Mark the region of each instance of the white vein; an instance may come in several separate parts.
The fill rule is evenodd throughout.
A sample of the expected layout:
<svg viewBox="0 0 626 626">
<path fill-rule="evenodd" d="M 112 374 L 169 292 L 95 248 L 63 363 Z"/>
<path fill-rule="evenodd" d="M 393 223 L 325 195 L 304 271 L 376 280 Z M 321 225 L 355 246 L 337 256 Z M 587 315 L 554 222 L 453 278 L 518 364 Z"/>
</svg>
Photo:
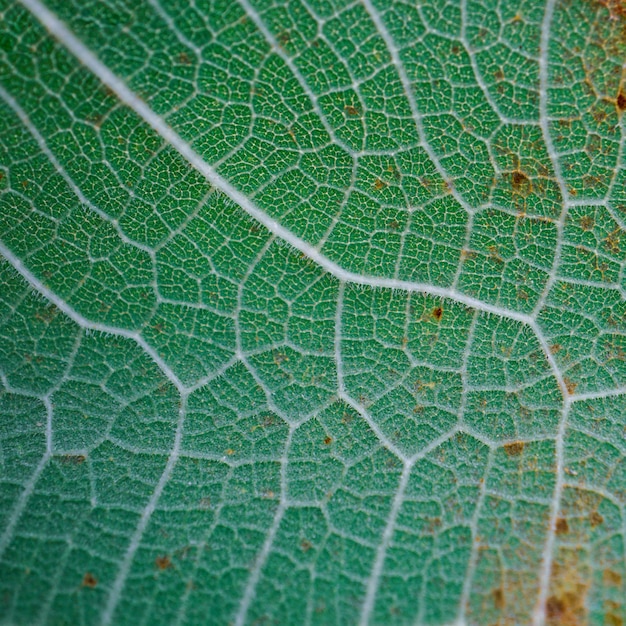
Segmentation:
<svg viewBox="0 0 626 626">
<path fill-rule="evenodd" d="M 112 621 L 115 610 L 119 602 L 137 550 L 141 543 L 143 536 L 165 487 L 178 460 L 181 446 L 186 410 L 186 404 L 187 396 L 182 394 L 179 415 L 173 447 L 160 478 L 140 516 L 138 523 L 132 536 L 108 596 L 102 615 L 101 622 L 102 626 L 108 626 Z"/>
<path fill-rule="evenodd" d="M 105 65 L 50 11 L 38 0 L 20 0 L 52 34 L 164 140 L 176 150 L 211 183 L 223 192 L 272 233 L 288 243 L 342 282 L 342 286 L 347 282 L 378 288 L 398 289 L 449 298 L 480 311 L 515 320 L 531 327 L 538 340 L 565 399 L 563 413 L 556 439 L 557 463 L 557 476 L 550 518 L 550 529 L 544 549 L 540 596 L 534 618 L 537 625 L 545 619 L 545 604 L 550 574 L 556 520 L 563 483 L 563 440 L 568 409 L 573 401 L 619 395 L 624 389 L 594 394 L 580 394 L 567 397 L 564 381 L 535 317 L 543 305 L 556 276 L 563 230 L 569 199 L 549 132 L 547 110 L 547 84 L 548 78 L 547 51 L 554 0 L 548 0 L 542 30 L 540 68 L 540 123 L 548 151 L 563 199 L 563 208 L 557 224 L 557 247 L 550 276 L 534 315 L 527 315 L 485 303 L 453 289 L 400 280 L 364 276 L 345 270 L 265 214 L 248 198 L 223 178 L 157 114 Z M 75 311 L 34 276 L 10 250 L 0 243 L 0 252 L 31 285 L 83 328 L 134 339 L 155 362 L 184 398 L 189 391 L 169 367 L 138 333 L 89 321 Z M 366 623 L 372 610 L 387 548 L 415 458 L 408 460 L 405 455 L 385 438 L 363 408 L 345 394 L 341 377 L 339 373 L 340 396 L 366 419 L 381 441 L 404 462 L 404 468 L 370 578 L 361 621 Z M 184 413 L 181 409 L 174 445 L 166 466 L 137 526 L 108 600 L 104 623 L 111 620 L 142 536 L 179 455 Z M 380 16 L 370 0 L 364 0 L 365 6 L 387 47 L 406 93 L 422 145 L 443 178 L 447 181 L 447 176 L 437 156 L 427 141 L 410 83 L 396 47 Z M 262 567 L 268 556 L 286 507 L 284 492 L 275 516 L 248 582 L 237 618 L 237 624 L 242 624 L 254 595 Z M 0 543 L 0 554 L 14 527 L 50 454 L 48 450 L 21 495 Z M 57 170 L 63 174 L 63 170 L 38 134 L 25 121 L 15 100 L 3 89 L 0 94 L 22 119 Z M 473 210 L 453 188 L 452 193 L 471 216 Z M 340 344 L 336 341 L 336 356 L 338 373 L 342 369 Z M 296 77 L 300 76 L 290 59 L 279 52 Z M 72 180 L 67 181 L 81 199 L 88 204 Z M 337 307 L 337 330 L 341 331 L 341 306 Z M 423 453 L 442 443 L 436 439 Z M 259 18 L 257 25 L 268 36 Z"/>
<path fill-rule="evenodd" d="M 557 225 L 557 239 L 553 265 L 550 275 L 535 309 L 535 316 L 541 311 L 556 279 L 562 244 L 564 224 L 567 216 L 569 193 L 562 177 L 558 156 L 555 151 L 550 132 L 547 114 L 548 101 L 549 43 L 552 21 L 556 0 L 546 0 L 545 9 L 541 32 L 539 65 L 540 87 L 539 93 L 540 115 L 540 124 L 544 141 L 549 155 L 562 197 L 563 206 Z M 538 599 L 533 615 L 533 626 L 540 626 L 545 622 L 546 612 L 546 604 L 550 582 L 557 519 L 559 511 L 564 477 L 564 440 L 570 401 L 564 381 L 555 363 L 554 367 L 564 398 L 564 403 L 555 443 L 556 467 L 556 477 L 553 498 L 551 504 L 550 523 L 541 557 L 542 566 L 540 574 Z M 548 359 L 554 359 L 542 335 L 536 335 L 544 344 L 543 348 Z"/>
</svg>

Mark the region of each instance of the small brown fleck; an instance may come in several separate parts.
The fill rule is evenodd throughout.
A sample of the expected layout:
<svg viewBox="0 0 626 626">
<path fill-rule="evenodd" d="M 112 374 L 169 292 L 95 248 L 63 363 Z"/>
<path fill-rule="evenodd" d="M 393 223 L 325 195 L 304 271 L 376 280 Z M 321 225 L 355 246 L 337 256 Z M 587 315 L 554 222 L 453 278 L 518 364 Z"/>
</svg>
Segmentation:
<svg viewBox="0 0 626 626">
<path fill-rule="evenodd" d="M 562 348 L 563 347 L 559 344 L 557 343 L 550 345 L 550 353 L 553 354 L 557 354 Z"/>
<path fill-rule="evenodd" d="M 312 545 L 308 540 L 304 539 L 303 539 L 300 544 L 301 549 L 305 552 L 309 551 L 313 546 Z"/>
<path fill-rule="evenodd" d="M 389 222 L 389 228 L 393 231 L 397 231 L 400 226 L 399 222 L 396 220 L 391 220 L 393 221 Z"/>
<path fill-rule="evenodd" d="M 594 528 L 600 525 L 604 522 L 604 520 L 603 516 L 596 511 L 592 511 L 589 515 L 589 520 L 592 527 Z"/>
<path fill-rule="evenodd" d="M 438 322 L 442 319 L 443 313 L 443 308 L 439 306 L 433 309 L 432 314 L 433 318 Z"/>
<path fill-rule="evenodd" d="M 570 396 L 574 394 L 577 387 L 577 383 L 566 377 L 564 377 L 563 381 L 566 388 L 567 392 Z"/>
<path fill-rule="evenodd" d="M 495 608 L 500 611 L 505 608 L 505 600 L 503 591 L 501 588 L 497 588 L 492 591 L 492 594 Z"/>
<path fill-rule="evenodd" d="M 324 444 L 326 445 L 330 445 L 332 442 L 333 441 L 331 437 L 330 436 L 326 436 L 324 440 Z"/>
<path fill-rule="evenodd" d="M 80 454 L 78 455 L 67 454 L 60 457 L 60 462 L 64 465 L 72 465 L 74 466 L 81 465 L 86 459 L 85 455 Z"/>
<path fill-rule="evenodd" d="M 620 91 L 617 97 L 616 101 L 617 107 L 621 114 L 625 109 L 626 111 L 626 96 L 624 92 Z"/>
<path fill-rule="evenodd" d="M 559 535 L 565 534 L 569 532 L 569 526 L 567 520 L 564 518 L 557 518 L 556 523 L 556 534 Z"/>
<path fill-rule="evenodd" d="M 98 582 L 96 578 L 90 572 L 86 572 L 83 577 L 82 584 L 83 587 L 94 588 L 96 587 Z"/>
<path fill-rule="evenodd" d="M 374 186 L 376 190 L 380 190 L 386 187 L 387 185 L 388 184 L 378 178 L 375 181 Z"/>
<path fill-rule="evenodd" d="M 585 231 L 590 231 L 594 228 L 595 222 L 593 218 L 593 217 L 586 215 L 580 219 L 580 224 L 581 228 Z"/>
<path fill-rule="evenodd" d="M 290 33 L 287 31 L 283 31 L 278 35 L 277 39 L 280 45 L 284 46 L 290 42 L 291 38 Z"/>
<path fill-rule="evenodd" d="M 192 62 L 189 56 L 186 52 L 181 52 L 178 57 L 179 61 L 182 65 L 188 65 Z"/>
<path fill-rule="evenodd" d="M 516 442 L 511 442 L 504 445 L 504 449 L 507 456 L 512 457 L 516 457 L 522 454 L 526 444 L 522 441 L 514 441 Z"/>
<path fill-rule="evenodd" d="M 155 565 L 158 569 L 162 571 L 172 567 L 172 565 L 170 557 L 166 555 L 167 556 L 160 556 L 155 559 Z"/>
<path fill-rule="evenodd" d="M 354 106 L 350 105 L 349 105 L 345 107 L 344 108 L 344 112 L 345 111 L 347 115 L 355 117 L 355 116 L 359 116 L 362 114 L 361 113 L 360 109 Z"/>
</svg>

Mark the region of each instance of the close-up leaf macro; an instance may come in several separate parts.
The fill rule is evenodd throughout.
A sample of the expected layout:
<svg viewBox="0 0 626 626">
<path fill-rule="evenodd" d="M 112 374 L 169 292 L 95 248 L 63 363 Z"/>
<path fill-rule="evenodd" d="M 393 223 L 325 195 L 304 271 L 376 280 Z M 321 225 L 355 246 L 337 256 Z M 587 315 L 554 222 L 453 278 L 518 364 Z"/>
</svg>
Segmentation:
<svg viewBox="0 0 626 626">
<path fill-rule="evenodd" d="M 269 626 L 274 625 L 625 626 L 626 613 L 626 0 L 0 0 L 0 626 Z"/>
</svg>

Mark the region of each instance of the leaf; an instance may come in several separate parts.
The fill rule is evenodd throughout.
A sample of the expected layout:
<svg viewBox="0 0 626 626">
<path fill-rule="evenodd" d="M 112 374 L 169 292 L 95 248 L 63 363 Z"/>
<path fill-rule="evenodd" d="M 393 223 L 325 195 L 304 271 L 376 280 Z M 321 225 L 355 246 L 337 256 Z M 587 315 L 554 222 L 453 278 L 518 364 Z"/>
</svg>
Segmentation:
<svg viewBox="0 0 626 626">
<path fill-rule="evenodd" d="M 626 619 L 626 285 L 625 10 L 618 0 L 439 1 L 237 0 L 79 2 L 75 0 L 0 0 L 0 372 L 0 615 L 4 624 L 623 624 Z"/>
</svg>

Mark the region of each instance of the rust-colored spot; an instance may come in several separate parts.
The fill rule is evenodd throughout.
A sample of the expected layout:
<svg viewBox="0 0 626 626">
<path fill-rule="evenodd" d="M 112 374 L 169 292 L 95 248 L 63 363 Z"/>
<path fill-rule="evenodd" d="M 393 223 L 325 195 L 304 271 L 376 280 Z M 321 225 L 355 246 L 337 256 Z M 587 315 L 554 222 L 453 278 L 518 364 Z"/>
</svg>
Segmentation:
<svg viewBox="0 0 626 626">
<path fill-rule="evenodd" d="M 569 526 L 567 520 L 564 518 L 557 518 L 556 523 L 556 534 L 559 535 L 565 534 L 569 532 Z"/>
<path fill-rule="evenodd" d="M 178 57 L 179 62 L 183 65 L 189 65 L 191 64 L 191 60 L 189 56 L 186 52 L 181 52 Z"/>
<path fill-rule="evenodd" d="M 594 228 L 595 222 L 594 218 L 590 216 L 586 215 L 580 218 L 580 225 L 583 230 L 589 232 L 587 231 L 591 231 Z"/>
<path fill-rule="evenodd" d="M 603 570 L 603 581 L 605 584 L 620 587 L 622 583 L 622 577 L 619 573 L 609 569 Z"/>
<path fill-rule="evenodd" d="M 330 445 L 332 442 L 333 441 L 331 437 L 330 436 L 326 436 L 324 440 L 324 444 L 326 445 Z"/>
<path fill-rule="evenodd" d="M 54 305 L 51 305 L 37 311 L 34 316 L 35 319 L 44 323 L 50 323 L 57 316 L 59 312 L 58 308 Z"/>
<path fill-rule="evenodd" d="M 400 226 L 399 222 L 397 220 L 393 220 L 389 222 L 389 228 L 393 231 L 397 231 Z"/>
<path fill-rule="evenodd" d="M 570 396 L 574 394 L 577 387 L 577 383 L 566 377 L 564 377 L 563 381 L 565 385 L 567 392 Z"/>
<path fill-rule="evenodd" d="M 70 465 L 74 466 L 81 465 L 86 459 L 85 455 L 80 454 L 78 455 L 67 454 L 60 457 L 60 462 L 65 465 Z"/>
<path fill-rule="evenodd" d="M 375 181 L 374 186 L 376 190 L 380 190 L 386 187 L 387 185 L 388 184 L 378 178 Z"/>
<path fill-rule="evenodd" d="M 546 602 L 547 625 L 552 626 L 582 626 L 588 623 L 587 603 L 586 598 L 589 588 L 589 582 L 575 554 L 565 555 L 565 560 L 555 562 L 552 571 L 550 585 L 551 593 Z"/>
<path fill-rule="evenodd" d="M 550 353 L 553 354 L 557 354 L 562 348 L 563 347 L 559 344 L 557 343 L 550 345 Z"/>
<path fill-rule="evenodd" d="M 290 42 L 291 38 L 290 33 L 287 31 L 282 31 L 277 37 L 278 43 L 282 46 L 284 46 Z"/>
<path fill-rule="evenodd" d="M 160 556 L 155 559 L 155 564 L 156 568 L 162 571 L 172 567 L 171 560 L 169 556 L 165 555 L 166 556 Z"/>
<path fill-rule="evenodd" d="M 361 112 L 359 108 L 354 106 L 349 105 L 349 106 L 344 107 L 344 110 L 348 116 L 356 117 L 361 115 Z"/>
<path fill-rule="evenodd" d="M 620 604 L 611 600 L 606 600 L 605 603 L 606 612 L 604 616 L 604 624 L 607 626 L 623 626 L 624 622 L 622 617 L 623 611 L 623 606 Z"/>
<path fill-rule="evenodd" d="M 300 544 L 301 549 L 305 552 L 309 551 L 313 546 L 312 545 L 308 540 L 304 539 L 303 539 Z"/>
<path fill-rule="evenodd" d="M 621 229 L 616 227 L 612 232 L 608 234 L 604 241 L 608 250 L 614 254 L 620 254 L 620 242 Z"/>
<path fill-rule="evenodd" d="M 511 183 L 511 187 L 514 193 L 522 195 L 528 195 L 532 190 L 532 184 L 530 180 L 526 174 L 519 170 L 516 170 L 511 173 L 510 177 Z"/>
<path fill-rule="evenodd" d="M 600 525 L 604 522 L 604 520 L 603 516 L 596 511 L 592 511 L 589 515 L 589 520 L 592 527 L 594 528 Z"/>
<path fill-rule="evenodd" d="M 86 572 L 83 577 L 82 584 L 83 587 L 94 588 L 96 587 L 98 582 L 96 578 L 90 572 Z"/>
<path fill-rule="evenodd" d="M 505 599 L 503 591 L 500 587 L 492 590 L 492 595 L 495 608 L 500 611 L 505 608 Z"/>
<path fill-rule="evenodd" d="M 438 322 L 442 319 L 443 313 L 443 308 L 439 306 L 433 309 L 432 314 L 433 318 Z"/>
<path fill-rule="evenodd" d="M 617 97 L 616 101 L 617 107 L 620 113 L 626 110 L 626 96 L 624 92 L 620 91 Z"/>
<path fill-rule="evenodd" d="M 230 448 L 229 448 L 225 450 L 225 453 L 230 456 L 233 456 L 231 455 L 235 454 L 235 450 Z"/>
<path fill-rule="evenodd" d="M 516 457 L 521 455 L 525 447 L 525 443 L 521 441 L 514 441 L 516 442 L 511 442 L 504 445 L 504 449 L 507 456 L 512 457 Z"/>
</svg>

